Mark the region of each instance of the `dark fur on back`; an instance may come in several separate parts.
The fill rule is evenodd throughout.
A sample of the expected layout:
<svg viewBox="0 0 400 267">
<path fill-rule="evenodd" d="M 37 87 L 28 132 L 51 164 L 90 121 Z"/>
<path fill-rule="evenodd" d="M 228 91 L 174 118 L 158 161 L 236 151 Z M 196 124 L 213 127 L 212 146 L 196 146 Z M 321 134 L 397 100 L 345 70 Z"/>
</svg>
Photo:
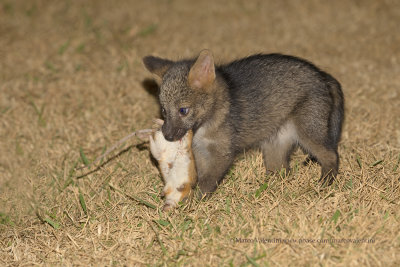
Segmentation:
<svg viewBox="0 0 400 267">
<path fill-rule="evenodd" d="M 193 150 L 197 166 L 199 187 L 203 193 L 212 192 L 230 167 L 236 154 L 247 148 L 261 148 L 267 171 L 275 171 L 284 168 L 289 169 L 290 154 L 297 145 L 318 161 L 322 167 L 321 181 L 330 185 L 337 175 L 339 162 L 337 148 L 340 138 L 344 112 L 343 94 L 339 82 L 330 75 L 305 60 L 296 57 L 278 54 L 259 54 L 234 61 L 228 64 L 214 66 L 212 54 L 207 50 L 202 52 L 197 59 L 174 62 L 147 56 L 143 61 L 148 69 L 162 78 L 160 100 L 165 119 L 163 132 L 167 140 L 178 140 L 190 129 L 194 130 Z M 176 112 L 184 107 L 191 111 L 184 115 Z"/>
<path fill-rule="evenodd" d="M 223 77 L 229 89 L 230 105 L 229 119 L 236 134 L 234 140 L 235 146 L 239 151 L 258 142 L 261 136 L 273 136 L 279 130 L 279 126 L 298 112 L 302 112 L 305 105 L 310 104 L 309 111 L 318 115 L 318 110 L 322 113 L 331 112 L 331 118 L 325 121 L 330 129 L 330 138 L 325 140 L 327 146 L 334 148 L 340 139 L 343 114 L 343 95 L 339 83 L 330 75 L 320 70 L 312 64 L 304 60 L 295 57 L 278 54 L 272 54 L 266 55 L 258 54 L 238 60 L 228 64 L 217 67 L 216 71 Z M 314 124 L 321 123 L 317 120 Z"/>
</svg>

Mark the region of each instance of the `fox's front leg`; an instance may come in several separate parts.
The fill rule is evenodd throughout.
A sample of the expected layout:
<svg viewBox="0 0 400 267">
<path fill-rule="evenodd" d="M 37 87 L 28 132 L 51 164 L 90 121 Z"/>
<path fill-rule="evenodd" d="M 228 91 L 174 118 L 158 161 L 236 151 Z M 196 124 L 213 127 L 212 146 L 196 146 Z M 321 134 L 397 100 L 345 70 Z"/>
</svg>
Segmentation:
<svg viewBox="0 0 400 267">
<path fill-rule="evenodd" d="M 217 143 L 211 144 L 198 143 L 194 147 L 193 151 L 195 159 L 198 177 L 198 184 L 200 191 L 200 197 L 204 196 L 203 195 L 211 193 L 215 191 L 219 183 L 223 178 L 231 166 L 233 162 L 234 156 L 230 149 L 230 145 L 216 144 Z"/>
</svg>

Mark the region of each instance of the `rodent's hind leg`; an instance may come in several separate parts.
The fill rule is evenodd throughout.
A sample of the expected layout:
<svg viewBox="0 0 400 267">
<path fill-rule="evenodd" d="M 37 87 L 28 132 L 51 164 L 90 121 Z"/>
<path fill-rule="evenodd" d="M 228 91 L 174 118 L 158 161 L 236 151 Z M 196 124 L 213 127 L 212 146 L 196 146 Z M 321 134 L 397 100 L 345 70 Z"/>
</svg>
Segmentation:
<svg viewBox="0 0 400 267">
<path fill-rule="evenodd" d="M 177 188 L 175 188 L 168 184 L 164 187 L 164 189 L 162 193 L 164 195 L 165 199 L 165 203 L 163 209 L 165 211 L 171 210 L 172 208 L 176 207 L 179 202 L 181 201 L 185 201 L 191 197 L 193 193 L 190 183 L 184 183 L 184 184 Z"/>
</svg>

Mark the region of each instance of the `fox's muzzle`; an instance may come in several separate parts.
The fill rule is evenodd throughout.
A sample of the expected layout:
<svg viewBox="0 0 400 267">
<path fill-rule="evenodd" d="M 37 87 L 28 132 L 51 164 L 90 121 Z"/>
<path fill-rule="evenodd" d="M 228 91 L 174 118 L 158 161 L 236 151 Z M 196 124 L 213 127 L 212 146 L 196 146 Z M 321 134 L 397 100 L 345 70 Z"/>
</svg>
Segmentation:
<svg viewBox="0 0 400 267">
<path fill-rule="evenodd" d="M 169 122 L 169 120 L 165 120 L 165 121 L 162 127 L 162 132 L 164 136 L 165 139 L 170 142 L 175 141 L 177 141 L 184 137 L 185 133 L 186 135 L 187 130 L 178 126 L 174 125 L 174 124 Z"/>
</svg>

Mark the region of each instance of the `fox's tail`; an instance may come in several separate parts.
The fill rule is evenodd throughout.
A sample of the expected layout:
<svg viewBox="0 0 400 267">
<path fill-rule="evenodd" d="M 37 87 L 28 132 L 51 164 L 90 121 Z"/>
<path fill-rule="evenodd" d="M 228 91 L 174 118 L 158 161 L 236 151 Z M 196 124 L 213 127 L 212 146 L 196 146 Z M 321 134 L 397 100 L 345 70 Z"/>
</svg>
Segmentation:
<svg viewBox="0 0 400 267">
<path fill-rule="evenodd" d="M 330 115 L 329 122 L 329 129 L 330 137 L 334 145 L 336 146 L 340 140 L 344 116 L 344 98 L 340 83 L 334 78 L 330 75 L 326 73 L 326 77 L 329 88 L 330 93 L 333 99 L 333 107 Z"/>
</svg>

